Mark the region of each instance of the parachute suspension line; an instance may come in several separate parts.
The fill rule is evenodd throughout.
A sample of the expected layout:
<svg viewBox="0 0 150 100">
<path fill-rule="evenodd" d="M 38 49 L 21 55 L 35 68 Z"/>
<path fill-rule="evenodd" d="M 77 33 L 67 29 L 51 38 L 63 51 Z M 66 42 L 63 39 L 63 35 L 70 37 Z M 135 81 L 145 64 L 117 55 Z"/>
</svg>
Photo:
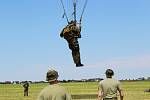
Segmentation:
<svg viewBox="0 0 150 100">
<path fill-rule="evenodd" d="M 81 23 L 83 14 L 85 10 L 88 0 L 86 0 L 84 4 L 84 6 L 81 14 L 80 21 L 80 25 Z"/>
<path fill-rule="evenodd" d="M 74 10 L 73 14 L 74 16 L 74 20 L 76 23 L 76 0 L 73 0 L 73 4 Z"/>
<path fill-rule="evenodd" d="M 64 11 L 63 17 L 64 19 L 64 15 L 65 16 L 68 23 L 69 23 L 68 17 L 67 16 L 65 8 L 62 0 L 60 0 Z"/>
</svg>

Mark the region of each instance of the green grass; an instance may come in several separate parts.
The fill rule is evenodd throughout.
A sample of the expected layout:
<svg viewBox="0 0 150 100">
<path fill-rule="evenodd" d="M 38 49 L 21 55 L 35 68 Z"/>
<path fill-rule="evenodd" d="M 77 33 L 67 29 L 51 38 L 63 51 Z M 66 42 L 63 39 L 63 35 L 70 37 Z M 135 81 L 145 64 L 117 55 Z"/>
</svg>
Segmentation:
<svg viewBox="0 0 150 100">
<path fill-rule="evenodd" d="M 23 94 L 23 88 L 21 84 L 7 84 L 9 85 L 0 84 L 0 100 L 36 100 L 37 96 L 42 89 L 48 84 L 30 84 L 29 92 L 29 96 L 28 97 L 24 97 Z M 124 100 L 150 100 L 150 93 L 144 93 L 144 90 L 148 88 L 150 88 L 150 81 L 124 81 L 126 82 L 121 82 L 124 90 L 125 98 Z M 97 92 L 98 82 L 77 82 L 73 83 L 58 83 L 63 86 L 72 94 L 97 94 Z"/>
</svg>

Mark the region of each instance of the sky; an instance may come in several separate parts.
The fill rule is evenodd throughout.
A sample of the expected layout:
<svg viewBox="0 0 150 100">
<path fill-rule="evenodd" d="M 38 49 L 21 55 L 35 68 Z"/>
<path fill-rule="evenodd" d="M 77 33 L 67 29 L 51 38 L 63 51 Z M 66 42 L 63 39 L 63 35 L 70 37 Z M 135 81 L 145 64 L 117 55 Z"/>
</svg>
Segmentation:
<svg viewBox="0 0 150 100">
<path fill-rule="evenodd" d="M 62 18 L 63 12 L 62 6 L 59 0 L 0 0 L 0 81 L 7 81 L 20 80 L 18 81 L 30 80 L 34 81 L 45 80 L 46 72 L 50 69 L 54 69 L 58 71 L 60 80 L 67 79 L 77 79 L 100 78 L 105 78 L 105 71 L 109 68 L 113 69 L 115 74 L 113 78 L 120 79 L 135 79 L 141 77 L 149 77 L 150 75 L 150 7 L 150 0 L 88 0 L 87 6 L 83 15 L 82 24 L 82 30 L 81 34 L 82 38 L 79 39 L 81 60 L 85 67 L 76 67 L 72 60 L 71 51 L 69 50 L 67 42 L 62 37 L 61 39 L 59 35 L 63 27 L 67 25 L 67 22 L 65 18 Z M 69 20 L 73 19 L 72 13 L 73 11 L 72 0 L 63 0 L 63 1 Z M 82 11 L 85 0 L 77 0 L 77 20 L 79 21 L 80 16 Z"/>
</svg>

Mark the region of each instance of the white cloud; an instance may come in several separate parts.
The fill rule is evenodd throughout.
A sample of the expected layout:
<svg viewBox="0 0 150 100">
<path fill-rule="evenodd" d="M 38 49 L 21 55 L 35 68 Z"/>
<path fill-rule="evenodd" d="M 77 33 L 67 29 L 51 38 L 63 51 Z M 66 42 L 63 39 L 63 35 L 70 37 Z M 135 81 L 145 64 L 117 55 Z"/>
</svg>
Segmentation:
<svg viewBox="0 0 150 100">
<path fill-rule="evenodd" d="M 150 69 L 150 55 L 140 55 L 138 56 L 133 56 L 121 58 L 117 58 L 105 60 L 106 61 L 101 61 L 97 63 L 90 65 L 88 66 L 94 66 L 98 67 L 105 66 L 113 66 L 116 67 L 114 66 L 118 67 L 116 66 L 123 67 L 132 67 L 137 68 L 141 67 L 144 68 L 148 68 L 149 67 Z"/>
</svg>

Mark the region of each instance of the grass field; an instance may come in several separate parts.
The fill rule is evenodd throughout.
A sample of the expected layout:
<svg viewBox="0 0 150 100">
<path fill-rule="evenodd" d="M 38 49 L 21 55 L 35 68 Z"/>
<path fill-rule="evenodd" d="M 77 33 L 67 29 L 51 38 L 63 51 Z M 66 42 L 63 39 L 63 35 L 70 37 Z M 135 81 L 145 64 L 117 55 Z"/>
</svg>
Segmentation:
<svg viewBox="0 0 150 100">
<path fill-rule="evenodd" d="M 36 100 L 37 96 L 43 87 L 44 87 L 49 84 L 30 84 L 29 92 L 29 96 L 28 97 L 24 97 L 23 94 L 23 88 L 21 84 L 11 84 L 3 85 L 5 84 L 0 84 L 0 100 Z M 125 98 L 124 100 L 150 100 L 150 93 L 146 92 L 144 92 L 145 89 L 150 88 L 150 81 L 124 81 L 126 82 L 121 82 L 124 90 Z M 74 82 L 72 83 L 58 83 L 61 85 L 65 87 L 72 95 L 79 94 L 97 94 L 97 90 L 98 82 Z M 93 99 L 88 99 L 91 100 Z M 88 100 L 87 98 L 86 100 Z"/>
</svg>

